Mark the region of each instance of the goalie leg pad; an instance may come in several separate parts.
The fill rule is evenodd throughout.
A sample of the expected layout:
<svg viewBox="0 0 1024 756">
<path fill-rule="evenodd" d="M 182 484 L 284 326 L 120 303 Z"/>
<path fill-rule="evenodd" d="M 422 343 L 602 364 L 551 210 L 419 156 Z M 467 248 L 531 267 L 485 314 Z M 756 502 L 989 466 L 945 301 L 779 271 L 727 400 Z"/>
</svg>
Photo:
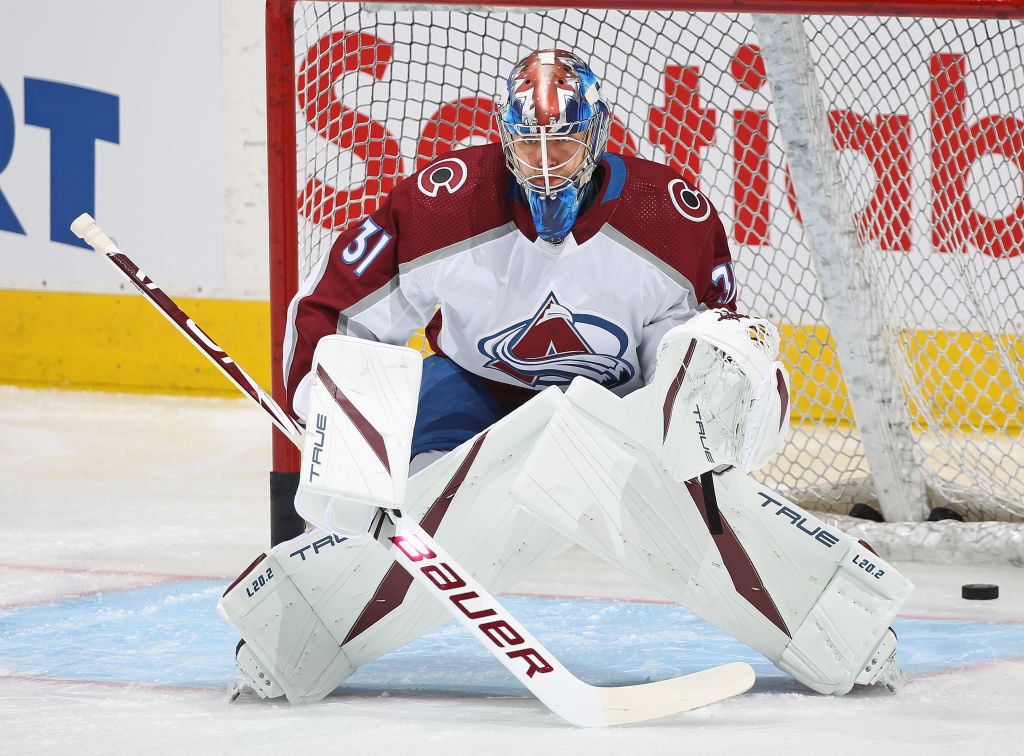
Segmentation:
<svg viewBox="0 0 1024 756">
<path fill-rule="evenodd" d="M 792 641 L 774 662 L 779 668 L 818 692 L 828 694 L 845 694 L 857 683 L 869 684 L 875 681 L 881 668 L 895 654 L 895 635 L 889 627 L 898 605 L 893 597 L 875 591 L 876 586 L 866 585 L 845 563 L 840 565 L 829 584 L 793 635 Z M 853 547 L 854 557 L 859 550 Z"/>
<path fill-rule="evenodd" d="M 788 566 L 791 577 L 779 587 L 786 591 L 803 591 L 814 600 L 793 627 L 792 638 L 780 655 L 768 657 L 780 668 L 816 691 L 829 694 L 844 694 L 856 683 L 874 682 L 880 667 L 892 654 L 886 651 L 885 658 L 875 662 L 875 655 L 890 647 L 894 651 L 895 636 L 888 628 L 914 586 L 897 569 L 874 553 L 866 544 L 830 527 L 768 487 L 733 469 L 715 478 L 719 499 L 740 525 L 747 519 L 750 536 L 743 541 L 759 563 L 772 562 Z"/>
<path fill-rule="evenodd" d="M 395 564 L 387 551 L 370 536 L 346 538 L 314 529 L 277 547 L 249 568 L 223 596 L 217 608 L 247 643 L 242 650 L 256 658 L 255 667 L 293 702 L 314 702 L 331 692 L 359 666 L 411 641 L 451 618 L 447 609 Z M 490 590 L 501 590 L 572 544 L 509 502 L 508 492 L 528 449 L 562 398 L 558 389 L 550 389 L 409 479 L 406 510 Z"/>
<path fill-rule="evenodd" d="M 276 698 L 284 695 L 284 691 L 269 670 L 265 670 L 263 665 L 244 641 L 240 641 L 236 649 L 236 662 L 238 669 L 238 675 L 229 687 L 232 701 L 248 687 L 261 698 Z"/>
<path fill-rule="evenodd" d="M 332 586 L 331 573 L 359 561 L 373 544 L 368 538 L 353 542 L 312 529 L 298 538 L 282 544 L 250 566 L 218 601 L 218 611 L 240 634 L 246 643 L 238 651 L 236 661 L 257 692 L 266 698 L 282 694 L 295 703 L 320 700 L 356 669 L 314 604 L 321 598 L 316 591 L 326 583 L 329 591 Z"/>
<path fill-rule="evenodd" d="M 662 466 L 657 451 L 638 443 L 632 418 L 617 411 L 611 399 L 608 413 L 581 411 L 572 396 L 578 391 L 575 383 L 532 450 L 512 490 L 513 498 L 526 510 L 587 549 L 593 551 L 760 652 L 798 680 L 821 693 L 848 692 L 888 632 L 888 625 L 912 587 L 897 571 L 856 542 L 735 469 L 714 476 L 721 527 L 717 533 L 700 484 L 693 480 L 679 484 Z M 587 409 L 596 407 L 596 395 L 583 402 Z M 582 386 L 578 389 L 591 393 L 604 389 Z"/>
</svg>

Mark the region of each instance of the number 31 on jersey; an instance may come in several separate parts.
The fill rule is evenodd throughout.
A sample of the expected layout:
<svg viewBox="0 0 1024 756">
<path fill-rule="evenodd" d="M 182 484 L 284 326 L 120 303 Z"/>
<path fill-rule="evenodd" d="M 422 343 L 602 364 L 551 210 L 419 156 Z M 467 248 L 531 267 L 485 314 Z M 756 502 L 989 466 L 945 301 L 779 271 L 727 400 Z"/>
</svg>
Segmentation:
<svg viewBox="0 0 1024 756">
<path fill-rule="evenodd" d="M 348 265 L 356 265 L 354 272 L 356 276 L 361 276 L 367 268 L 383 250 L 391 240 L 391 235 L 375 224 L 371 219 L 367 218 L 362 224 L 356 237 L 341 253 L 342 261 Z"/>
</svg>

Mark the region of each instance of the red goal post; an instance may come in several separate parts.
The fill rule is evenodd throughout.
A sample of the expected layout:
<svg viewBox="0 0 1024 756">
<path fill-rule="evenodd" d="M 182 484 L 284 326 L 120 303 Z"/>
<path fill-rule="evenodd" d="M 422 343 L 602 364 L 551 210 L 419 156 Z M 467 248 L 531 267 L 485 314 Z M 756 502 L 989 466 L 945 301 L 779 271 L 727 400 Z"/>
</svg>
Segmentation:
<svg viewBox="0 0 1024 756">
<path fill-rule="evenodd" d="M 495 138 L 491 103 L 512 63 L 532 48 L 561 45 L 591 61 L 616 116 L 610 148 L 667 163 L 701 186 L 721 211 L 735 250 L 740 309 L 770 318 L 780 326 L 794 390 L 792 442 L 760 477 L 806 507 L 842 515 L 857 503 L 868 504 L 892 520 L 917 521 L 944 509 L 971 520 L 1024 521 L 1024 139 L 1024 0 L 867 2 L 755 0 L 667 2 L 520 0 L 451 6 L 438 3 L 342 3 L 317 0 L 268 0 L 266 7 L 273 395 L 284 403 L 281 357 L 288 303 L 311 265 L 339 231 L 366 215 L 396 182 L 452 147 Z M 275 437 L 274 471 L 282 476 L 298 470 L 298 458 L 287 441 Z M 277 494 L 271 520 L 280 523 L 291 502 Z M 279 524 L 276 540 L 302 523 Z"/>
</svg>

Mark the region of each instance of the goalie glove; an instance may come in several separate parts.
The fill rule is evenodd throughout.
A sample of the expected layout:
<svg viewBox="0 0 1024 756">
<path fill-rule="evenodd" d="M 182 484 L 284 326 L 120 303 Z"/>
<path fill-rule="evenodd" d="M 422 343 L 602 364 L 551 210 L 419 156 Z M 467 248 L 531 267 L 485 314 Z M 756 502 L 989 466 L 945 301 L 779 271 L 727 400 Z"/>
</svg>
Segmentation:
<svg viewBox="0 0 1024 756">
<path fill-rule="evenodd" d="M 766 320 L 711 309 L 668 331 L 659 345 L 654 381 L 656 397 L 664 397 L 661 416 L 663 423 L 662 463 L 676 480 L 686 480 L 719 465 L 732 465 L 746 473 L 764 466 L 780 449 L 789 432 L 789 374 L 779 360 L 779 331 Z"/>
<path fill-rule="evenodd" d="M 423 361 L 417 350 L 333 334 L 320 340 L 315 350 L 298 491 L 295 500 L 296 511 L 308 522 L 332 533 L 349 536 L 365 533 L 377 508 L 400 508 L 404 502 L 409 469 L 411 443 Z"/>
</svg>

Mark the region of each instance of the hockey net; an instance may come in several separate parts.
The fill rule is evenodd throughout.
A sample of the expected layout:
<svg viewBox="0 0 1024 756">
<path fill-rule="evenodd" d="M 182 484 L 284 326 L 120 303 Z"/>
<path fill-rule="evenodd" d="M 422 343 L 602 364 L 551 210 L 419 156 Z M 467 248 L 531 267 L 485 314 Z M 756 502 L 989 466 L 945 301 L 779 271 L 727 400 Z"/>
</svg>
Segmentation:
<svg viewBox="0 0 1024 756">
<path fill-rule="evenodd" d="M 771 15 L 789 4 L 764 0 L 754 5 L 767 16 L 735 13 L 730 2 L 663 3 L 682 10 L 616 10 L 576 7 L 544 0 L 545 9 L 269 0 L 267 22 L 275 396 L 282 398 L 278 364 L 287 300 L 339 231 L 366 216 L 398 181 L 453 147 L 496 140 L 492 102 L 513 62 L 532 49 L 557 46 L 579 53 L 596 70 L 615 116 L 610 149 L 667 163 L 696 183 L 716 205 L 730 234 L 739 289 L 738 309 L 778 323 L 793 389 L 791 442 L 759 477 L 805 507 L 844 516 L 855 503 L 870 504 L 891 521 L 921 521 L 940 506 L 973 521 L 1024 522 L 1024 59 L 1024 2 L 904 2 L 888 6 L 903 16 L 848 15 L 864 4 L 822 1 L 819 14 Z M 298 463 L 286 453 L 275 452 L 276 470 Z"/>
</svg>

